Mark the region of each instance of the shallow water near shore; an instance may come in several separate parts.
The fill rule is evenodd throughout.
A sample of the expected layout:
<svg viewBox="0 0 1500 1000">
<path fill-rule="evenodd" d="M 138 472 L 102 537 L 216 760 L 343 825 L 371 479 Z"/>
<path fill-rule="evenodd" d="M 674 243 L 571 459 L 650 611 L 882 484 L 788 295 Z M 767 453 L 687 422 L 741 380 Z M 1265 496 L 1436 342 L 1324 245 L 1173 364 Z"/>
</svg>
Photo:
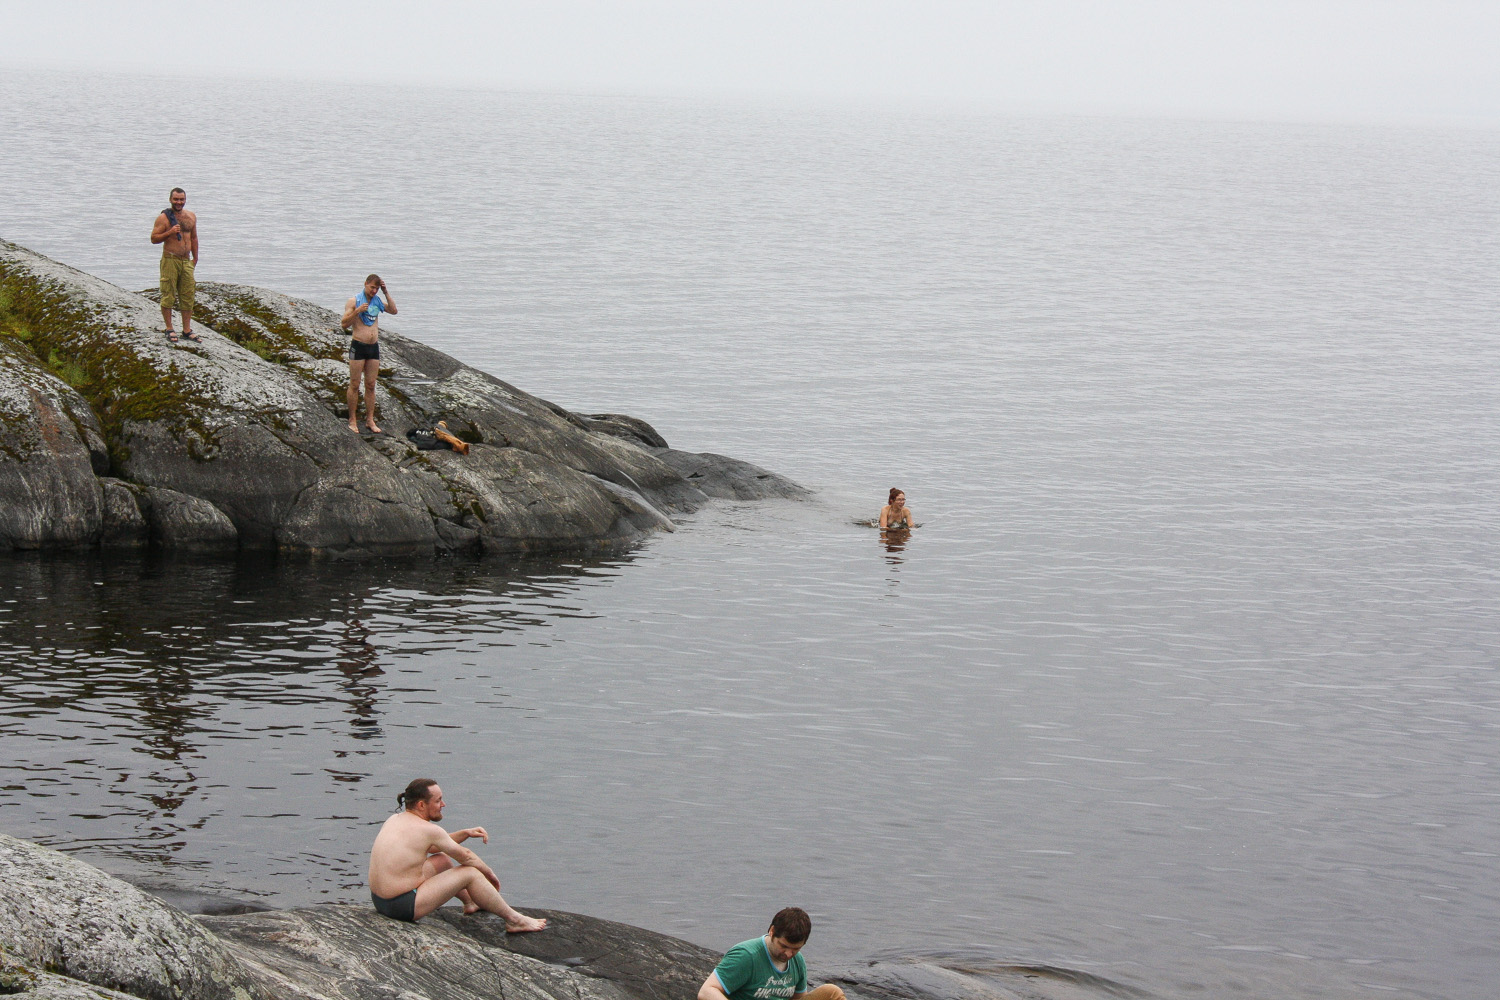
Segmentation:
<svg viewBox="0 0 1500 1000">
<path fill-rule="evenodd" d="M 0 137 L 0 236 L 134 289 L 156 281 L 146 231 L 168 188 L 180 183 L 202 220 L 202 279 L 256 283 L 337 307 L 372 269 L 387 279 L 402 311 L 390 325 L 564 406 L 644 417 L 674 445 L 757 461 L 820 491 L 812 503 L 717 504 L 631 552 L 607 559 L 489 563 L 201 563 L 101 557 L 0 559 L 0 830 L 59 846 L 126 876 L 288 904 L 361 900 L 367 843 L 408 777 L 440 778 L 455 826 L 481 825 L 512 902 L 589 912 L 723 948 L 758 931 L 788 901 L 814 912 L 811 967 L 883 955 L 1062 966 L 1166 996 L 1489 996 L 1498 959 L 1500 651 L 1500 285 L 1500 135 L 1490 132 L 1255 124 L 1012 118 L 895 108 L 779 107 L 433 90 L 43 76 L 0 75 Z M 901 540 L 858 526 L 900 486 L 924 525 Z M 192 140 L 163 147 L 162 87 L 187 103 Z"/>
</svg>

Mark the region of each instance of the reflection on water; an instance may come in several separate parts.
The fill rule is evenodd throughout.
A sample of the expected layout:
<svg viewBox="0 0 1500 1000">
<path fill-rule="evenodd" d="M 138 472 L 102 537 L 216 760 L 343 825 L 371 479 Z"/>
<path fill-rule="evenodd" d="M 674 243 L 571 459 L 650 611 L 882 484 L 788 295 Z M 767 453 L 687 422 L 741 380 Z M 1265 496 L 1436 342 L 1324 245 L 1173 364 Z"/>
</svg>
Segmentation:
<svg viewBox="0 0 1500 1000">
<path fill-rule="evenodd" d="M 357 898 L 372 829 L 411 776 L 441 776 L 455 820 L 487 826 L 516 900 L 622 919 L 723 947 L 793 899 L 815 913 L 814 959 L 860 959 L 876 948 L 1077 969 L 1180 996 L 1493 995 L 1500 799 L 1494 792 L 1500 603 L 1500 285 L 1493 280 L 1500 132 L 1221 123 L 1019 119 L 387 88 L 380 95 L 392 132 L 379 157 L 329 172 L 326 150 L 358 139 L 360 88 L 198 81 L 182 91 L 204 136 L 173 163 L 215 224 L 214 277 L 269 286 L 336 307 L 375 254 L 404 279 L 403 331 L 565 406 L 643 415 L 672 443 L 751 459 L 819 488 L 832 506 L 720 505 L 617 565 L 225 567 L 7 562 L 0 572 L 2 830 L 79 849 L 110 867 L 161 870 L 281 904 Z M 0 82 L 0 182 L 31 197 L 0 201 L 0 234 L 130 288 L 155 280 L 136 211 L 160 199 L 157 82 L 8 73 Z M 854 524 L 895 480 L 914 490 L 931 524 L 899 542 Z M 305 205 L 392 207 L 360 242 Z"/>
<path fill-rule="evenodd" d="M 897 554 L 904 552 L 912 534 L 911 530 L 907 528 L 897 528 L 893 529 L 882 529 L 880 533 L 880 540 L 890 557 L 889 561 L 894 564 L 899 564 L 902 560 Z"/>
<path fill-rule="evenodd" d="M 378 687 L 372 682 L 383 674 L 376 661 L 378 654 L 377 648 L 370 642 L 371 632 L 367 624 L 358 617 L 352 617 L 346 621 L 337 645 L 340 657 L 335 661 L 339 670 L 346 678 L 345 690 L 351 699 L 348 711 L 351 716 L 352 735 L 357 739 L 369 739 L 380 735 L 376 708 Z"/>
<path fill-rule="evenodd" d="M 557 616 L 587 616 L 572 596 L 576 580 L 631 560 L 628 554 L 605 561 L 558 564 L 448 561 L 416 566 L 370 564 L 317 570 L 256 558 L 217 564 L 149 557 L 0 558 L 0 657 L 9 666 L 0 699 L 0 736 L 26 737 L 31 751 L 0 763 L 0 807 L 6 810 L 7 830 L 58 841 L 68 848 L 100 850 L 149 867 L 165 864 L 224 806 L 205 793 L 198 767 L 213 744 L 242 743 L 245 756 L 258 754 L 258 742 L 305 728 L 287 715 L 316 705 L 337 711 L 346 739 L 371 742 L 381 737 L 393 691 L 411 691 L 383 665 L 440 651 L 475 654 L 515 644 L 519 631 L 543 626 Z M 366 772 L 353 765 L 322 770 L 335 782 L 358 784 Z M 78 799 L 81 808 L 33 808 L 36 799 Z M 301 817 L 303 808 L 277 810 L 273 803 L 265 818 Z M 359 757 L 358 742 L 333 751 L 338 759 Z"/>
</svg>

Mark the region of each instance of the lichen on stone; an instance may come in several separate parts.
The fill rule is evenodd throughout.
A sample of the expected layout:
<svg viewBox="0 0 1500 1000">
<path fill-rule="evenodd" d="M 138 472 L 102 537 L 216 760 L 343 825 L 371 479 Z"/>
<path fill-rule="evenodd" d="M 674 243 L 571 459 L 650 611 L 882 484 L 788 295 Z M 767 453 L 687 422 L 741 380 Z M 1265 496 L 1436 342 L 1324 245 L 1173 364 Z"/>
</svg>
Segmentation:
<svg viewBox="0 0 1500 1000">
<path fill-rule="evenodd" d="M 342 353 L 332 346 L 316 344 L 300 333 L 293 324 L 251 293 L 241 291 L 206 295 L 195 307 L 195 315 L 219 333 L 231 339 L 269 361 L 285 365 L 307 358 L 342 359 Z"/>
<path fill-rule="evenodd" d="M 0 260 L 0 301 L 5 302 L 0 324 L 33 351 L 40 364 L 82 393 L 99 419 L 115 465 L 129 457 L 128 428 L 131 423 L 161 422 L 186 442 L 195 457 L 210 458 L 218 445 L 207 416 L 222 409 L 219 400 L 192 384 L 174 364 L 157 365 L 130 346 L 128 325 L 110 320 L 98 305 L 80 302 L 56 282 Z"/>
</svg>

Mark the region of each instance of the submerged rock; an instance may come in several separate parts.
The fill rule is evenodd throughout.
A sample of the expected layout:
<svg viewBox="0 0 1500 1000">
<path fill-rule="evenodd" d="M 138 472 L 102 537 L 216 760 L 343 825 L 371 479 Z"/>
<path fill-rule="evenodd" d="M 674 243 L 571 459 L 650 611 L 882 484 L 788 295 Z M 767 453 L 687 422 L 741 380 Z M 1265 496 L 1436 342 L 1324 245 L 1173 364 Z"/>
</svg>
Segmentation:
<svg viewBox="0 0 1500 1000">
<path fill-rule="evenodd" d="M 155 301 L 0 240 L 0 547 L 29 548 L 149 543 L 187 550 L 267 549 L 335 556 L 576 550 L 626 546 L 715 498 L 806 497 L 807 491 L 778 475 L 733 459 L 674 451 L 647 422 L 618 414 L 580 415 L 535 397 L 394 331 L 384 331 L 377 401 L 385 435 L 356 435 L 347 429 L 345 344 L 337 314 L 308 302 L 247 286 L 206 283 L 198 287 L 195 327 L 203 343 L 176 347 L 166 341 Z M 404 432 L 440 422 L 472 446 L 469 455 L 416 449 Z"/>
<path fill-rule="evenodd" d="M 1100 1000 L 1104 998 L 1143 1000 L 1151 995 L 1135 987 L 1080 971 L 1041 965 L 885 960 L 827 971 L 826 980 L 837 984 L 854 1000 Z"/>
</svg>

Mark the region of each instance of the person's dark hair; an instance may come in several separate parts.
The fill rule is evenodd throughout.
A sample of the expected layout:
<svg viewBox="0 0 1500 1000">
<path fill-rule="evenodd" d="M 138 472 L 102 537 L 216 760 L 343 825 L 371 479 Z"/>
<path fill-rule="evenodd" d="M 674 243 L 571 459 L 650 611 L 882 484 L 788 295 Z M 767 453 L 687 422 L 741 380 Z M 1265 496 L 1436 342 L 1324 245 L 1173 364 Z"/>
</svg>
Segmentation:
<svg viewBox="0 0 1500 1000">
<path fill-rule="evenodd" d="M 419 803 L 426 801 L 430 795 L 430 789 L 438 783 L 433 779 L 427 778 L 420 778 L 412 780 L 403 792 L 399 794 L 397 798 L 398 808 L 409 810 Z"/>
<path fill-rule="evenodd" d="M 370 273 L 364 281 L 367 283 L 372 281 L 380 285 L 381 280 L 378 274 Z"/>
<path fill-rule="evenodd" d="M 800 944 L 806 941 L 810 933 L 811 921 L 807 912 L 798 907 L 788 907 L 779 911 L 775 916 L 770 926 L 771 934 L 790 944 Z"/>
<path fill-rule="evenodd" d="M 169 193 L 169 198 L 171 194 L 176 194 L 180 193 L 185 195 L 186 194 L 185 190 L 179 187 L 174 187 Z"/>
<path fill-rule="evenodd" d="M 893 504 L 895 499 L 899 495 L 904 494 L 904 491 L 896 487 L 892 487 L 889 492 L 887 504 Z"/>
</svg>

